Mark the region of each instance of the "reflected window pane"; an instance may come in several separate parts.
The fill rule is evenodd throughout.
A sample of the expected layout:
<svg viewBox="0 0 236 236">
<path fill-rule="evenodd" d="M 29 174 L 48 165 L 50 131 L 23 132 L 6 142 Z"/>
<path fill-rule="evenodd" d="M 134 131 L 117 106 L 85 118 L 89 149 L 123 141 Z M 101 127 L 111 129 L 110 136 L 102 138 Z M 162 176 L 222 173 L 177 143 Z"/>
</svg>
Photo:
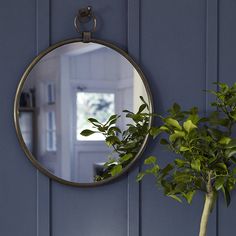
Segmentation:
<svg viewBox="0 0 236 236">
<path fill-rule="evenodd" d="M 92 129 L 92 125 L 88 122 L 88 118 L 93 118 L 97 119 L 100 123 L 105 123 L 109 117 L 115 113 L 115 94 L 113 93 L 104 93 L 82 92 L 77 92 L 77 140 L 104 140 L 104 136 L 100 134 L 94 134 L 88 137 L 80 136 L 80 132 L 85 129 Z"/>
<path fill-rule="evenodd" d="M 48 85 L 47 83 L 47 102 L 48 104 L 52 104 L 55 103 L 55 85 L 53 83 L 49 83 Z"/>
<path fill-rule="evenodd" d="M 51 111 L 47 113 L 47 151 L 56 151 L 56 127 L 55 116 L 55 112 Z"/>
<path fill-rule="evenodd" d="M 24 141 L 26 145 L 31 152 L 33 152 L 33 114 L 30 112 L 21 112 L 19 117 L 19 121 L 22 135 Z"/>
</svg>

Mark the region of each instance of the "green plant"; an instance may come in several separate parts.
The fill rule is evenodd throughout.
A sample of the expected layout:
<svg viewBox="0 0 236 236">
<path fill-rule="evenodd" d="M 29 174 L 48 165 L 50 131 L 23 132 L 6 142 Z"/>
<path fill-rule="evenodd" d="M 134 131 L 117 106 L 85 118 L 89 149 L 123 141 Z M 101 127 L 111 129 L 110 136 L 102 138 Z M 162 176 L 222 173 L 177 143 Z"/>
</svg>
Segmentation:
<svg viewBox="0 0 236 236">
<path fill-rule="evenodd" d="M 87 129 L 82 131 L 81 135 L 85 136 L 89 136 L 95 133 L 100 133 L 104 135 L 106 144 L 113 149 L 109 159 L 104 165 L 104 169 L 102 174 L 95 176 L 95 181 L 100 181 L 118 174 L 134 159 L 143 144 L 145 139 L 149 132 L 150 126 L 150 115 L 151 117 L 149 106 L 145 100 L 140 96 L 142 103 L 137 112 L 137 114 L 127 110 L 123 111 L 128 119 L 130 119 L 130 123 L 127 124 L 127 130 L 121 131 L 117 124 L 118 119 L 120 119 L 120 115 L 115 114 L 110 117 L 105 124 L 103 124 L 94 118 L 89 118 L 88 121 L 92 124 L 94 129 L 92 130 Z"/>
<path fill-rule="evenodd" d="M 201 219 L 199 236 L 206 236 L 207 226 L 209 216 L 214 206 L 218 193 L 222 191 L 228 207 L 230 203 L 230 192 L 234 189 L 236 181 L 236 140 L 233 136 L 232 132 L 236 121 L 236 83 L 231 87 L 223 83 L 218 83 L 219 91 L 207 91 L 215 96 L 216 100 L 211 104 L 216 110 L 212 112 L 206 117 L 200 117 L 197 107 L 195 107 L 187 111 L 182 111 L 180 106 L 175 103 L 168 112 L 166 117 L 160 116 L 161 126 L 151 128 L 150 133 L 154 138 L 158 136 L 160 144 L 165 145 L 169 151 L 175 154 L 175 157 L 163 167 L 158 166 L 156 157 L 152 156 L 143 161 L 148 168 L 138 175 L 137 180 L 140 181 L 145 175 L 150 174 L 155 177 L 157 185 L 163 189 L 165 195 L 170 197 L 180 202 L 185 198 L 190 205 L 195 194 L 199 191 L 205 193 L 205 202 Z"/>
</svg>

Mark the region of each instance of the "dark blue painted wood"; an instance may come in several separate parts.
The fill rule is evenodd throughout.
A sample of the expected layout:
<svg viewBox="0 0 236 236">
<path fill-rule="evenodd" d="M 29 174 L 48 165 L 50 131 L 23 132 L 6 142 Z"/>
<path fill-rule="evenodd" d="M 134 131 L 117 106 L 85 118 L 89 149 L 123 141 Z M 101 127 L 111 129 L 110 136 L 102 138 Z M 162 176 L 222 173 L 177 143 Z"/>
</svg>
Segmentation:
<svg viewBox="0 0 236 236">
<path fill-rule="evenodd" d="M 84 236 L 123 236 L 127 235 L 127 179 L 123 178 L 114 184 L 91 189 L 83 189 L 64 186 L 53 182 L 52 185 L 52 223 L 51 227 L 52 231 L 52 236 L 62 236 L 66 235 L 75 236 L 79 235 Z M 90 3 L 94 8 L 98 23 L 98 31 L 93 35 L 101 39 L 108 40 L 124 48 L 127 48 L 127 2 L 123 0 L 118 1 L 114 0 L 91 1 L 59 0 L 52 0 L 51 7 L 51 35 L 52 43 L 68 38 L 79 37 L 73 26 L 73 19 L 79 8 L 86 6 Z"/>
<path fill-rule="evenodd" d="M 39 53 L 44 50 L 50 46 L 50 26 L 51 18 L 50 14 L 51 0 L 36 0 L 37 5 L 36 6 L 36 21 L 37 19 L 36 26 L 36 38 L 37 46 L 36 44 L 37 53 Z"/>
<path fill-rule="evenodd" d="M 218 71 L 218 64 L 219 60 L 218 49 L 219 42 L 218 35 L 218 20 L 219 14 L 218 16 L 219 9 L 218 0 L 207 0 L 206 9 L 206 90 L 212 89 L 216 90 L 217 86 L 212 84 L 215 82 L 219 82 Z M 215 211 L 210 215 L 211 219 L 214 224 L 215 228 L 214 229 L 215 230 L 214 235 L 218 236 L 218 202 L 217 200 Z M 206 93 L 206 112 L 207 112 L 213 109 L 210 105 L 214 98 L 210 93 Z M 212 234 L 213 234 L 213 228 L 212 230 Z"/>
<path fill-rule="evenodd" d="M 127 191 L 127 182 L 125 178 L 113 184 L 97 188 L 83 189 L 70 187 L 66 187 L 56 183 L 53 184 L 52 193 L 52 236 L 66 236 L 64 235 L 77 236 L 79 235 L 84 236 L 126 236 L 127 234 Z"/>
<path fill-rule="evenodd" d="M 37 236 L 50 236 L 50 179 L 38 171 L 37 172 Z M 36 49 L 38 54 L 49 46 L 50 46 L 50 0 L 36 0 L 36 26 L 35 24 L 36 30 Z"/>
<path fill-rule="evenodd" d="M 123 48 L 127 48 L 127 35 L 126 31 L 127 27 L 127 1 L 123 0 L 116 1 L 114 0 L 101 0 L 97 1 L 91 0 L 67 0 L 66 2 L 62 0 L 52 0 L 51 9 L 51 20 L 52 18 L 51 27 L 51 34 L 52 42 L 54 43 L 67 38 L 71 38 L 78 37 L 78 33 L 75 31 L 73 23 L 74 18 L 79 8 L 84 7 L 88 5 L 92 5 L 94 9 L 95 13 L 97 17 L 97 32 L 94 33 L 94 37 L 105 40 L 113 42 Z"/>
<path fill-rule="evenodd" d="M 236 2 L 232 0 L 219 0 L 219 78 L 220 82 L 226 82 L 232 84 L 236 82 L 236 32 L 235 28 L 236 16 L 235 11 L 236 13 Z M 219 202 L 219 226 L 218 224 L 219 232 L 219 236 L 231 235 L 235 235 L 236 229 L 235 219 L 236 213 L 236 192 L 234 191 L 232 196 L 232 200 L 231 205 L 227 208 L 224 201 L 222 195 Z"/>
<path fill-rule="evenodd" d="M 140 13 L 140 0 L 128 0 L 128 21 L 127 23 L 128 27 L 127 31 L 128 35 L 128 52 L 134 59 L 137 63 L 139 63 L 140 55 L 140 22 L 141 18 Z"/>
<path fill-rule="evenodd" d="M 218 60 L 219 62 L 218 53 L 218 42 L 219 44 L 218 35 L 218 10 L 219 12 L 218 5 L 218 0 L 207 0 L 206 11 L 206 64 L 206 89 L 217 89 L 215 84 L 214 86 L 213 83 L 215 82 L 219 82 L 218 73 Z M 206 93 L 206 110 L 210 110 L 210 104 L 214 98 L 214 96 L 213 96 L 208 93 Z"/>
<path fill-rule="evenodd" d="M 156 111 L 162 113 L 167 110 L 174 101 L 181 103 L 185 109 L 195 105 L 201 108 L 201 112 L 205 110 L 205 93 L 202 91 L 206 86 L 206 1 L 181 0 L 177 1 L 173 0 L 160 0 L 156 1 L 148 0 L 143 0 L 141 7 L 142 24 L 141 43 L 141 64 L 149 78 L 156 105 Z M 155 186 L 154 179 L 150 177 L 145 179 L 142 185 L 142 196 L 141 215 L 142 235 L 147 236 L 194 235 L 198 234 L 200 220 L 204 199 L 204 195 L 197 195 L 194 200 L 192 205 L 180 204 L 164 196 Z M 153 147 L 151 145 L 150 154 L 156 154 L 161 162 L 165 163 L 171 156 L 159 146 Z M 209 235 L 215 235 L 215 218 L 213 215 L 209 227 Z"/>
<path fill-rule="evenodd" d="M 138 175 L 140 167 L 139 169 L 138 165 L 136 168 L 132 170 L 128 177 L 127 202 L 127 212 L 128 216 L 127 227 L 127 236 L 139 236 L 140 234 L 140 196 L 140 184 L 136 182 L 136 176 Z M 128 53 L 135 59 L 137 63 L 139 62 L 140 50 L 140 0 L 128 0 L 128 23 L 127 21 L 128 27 Z"/>
<path fill-rule="evenodd" d="M 16 137 L 13 124 L 13 99 L 16 87 L 25 68 L 36 55 L 50 44 L 61 40 L 78 36 L 73 27 L 73 19 L 78 8 L 89 4 L 94 7 L 98 20 L 98 31 L 93 35 L 98 38 L 108 40 L 127 50 L 140 63 L 149 80 L 154 97 L 155 107 L 158 112 L 163 112 L 175 101 L 182 103 L 186 108 L 194 104 L 201 107 L 202 111 L 209 110 L 208 104 L 212 98 L 204 94 L 201 90 L 212 87 L 212 82 L 217 80 L 219 75 L 219 80 L 230 83 L 235 82 L 236 66 L 236 35 L 235 30 L 236 14 L 236 2 L 232 0 L 178 0 L 127 0 L 103 0 L 97 1 L 91 0 L 69 1 L 57 0 L 38 0 L 34 1 L 26 0 L 9 0 L 0 2 L 0 72 L 1 76 L 0 97 L 1 112 L 0 121 L 0 235 L 9 236 L 15 235 L 32 236 L 62 236 L 66 235 L 75 236 L 148 236 L 197 235 L 199 219 L 201 214 L 203 199 L 202 194 L 196 197 L 192 206 L 181 205 L 163 196 L 161 192 L 156 188 L 153 178 L 146 178 L 141 186 L 135 183 L 135 177 L 138 172 L 138 168 L 134 169 L 130 175 L 121 179 L 113 184 L 93 189 L 83 189 L 65 186 L 53 182 L 51 188 L 49 179 L 37 172 L 27 159 L 21 150 Z M 236 206 L 234 193 L 231 207 L 227 210 L 221 198 L 219 202 L 218 221 L 215 211 L 211 217 L 209 228 L 209 235 L 216 236 L 234 235 L 235 227 L 234 219 Z M 143 156 L 156 153 L 162 162 L 171 157 L 152 142 Z M 215 230 L 218 222 L 218 234 Z"/>
<path fill-rule="evenodd" d="M 218 37 L 218 10 L 219 5 L 218 4 L 218 0 L 208 0 L 206 6 L 206 90 L 213 89 L 217 89 L 217 86 L 212 83 L 217 82 L 218 82 L 218 59 L 219 61 L 218 54 L 218 42 L 219 44 Z M 214 223 L 215 227 L 215 235 L 218 235 L 218 200 L 216 204 L 215 211 L 211 215 L 211 219 Z M 206 93 L 206 112 L 207 112 L 213 109 L 210 105 L 214 98 L 210 93 Z"/>
<path fill-rule="evenodd" d="M 30 0 L 14 1 L 16 0 L 0 1 L 0 76 L 1 83 L 0 88 L 0 105 L 1 109 L 0 114 L 0 235 L 5 236 L 20 235 L 29 236 L 36 235 L 36 170 L 32 166 L 23 153 L 17 140 L 13 120 L 13 103 L 16 87 L 24 70 L 29 62 L 36 56 L 35 51 L 35 1 Z"/>
<path fill-rule="evenodd" d="M 41 172 L 37 171 L 37 236 L 50 236 L 50 181 L 47 176 L 43 175 Z"/>
</svg>

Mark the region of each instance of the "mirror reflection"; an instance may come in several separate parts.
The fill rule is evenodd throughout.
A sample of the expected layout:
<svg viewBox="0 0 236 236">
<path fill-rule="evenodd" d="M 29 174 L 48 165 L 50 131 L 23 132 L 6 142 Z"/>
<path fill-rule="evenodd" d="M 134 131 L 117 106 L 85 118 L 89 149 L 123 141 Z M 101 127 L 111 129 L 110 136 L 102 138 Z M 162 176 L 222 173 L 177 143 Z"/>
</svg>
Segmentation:
<svg viewBox="0 0 236 236">
<path fill-rule="evenodd" d="M 92 117 L 105 124 L 111 115 L 118 114 L 122 114 L 122 110 L 128 110 L 132 112 L 137 112 L 142 102 L 139 98 L 141 96 L 149 103 L 149 97 L 145 88 L 144 83 L 140 75 L 131 63 L 122 55 L 116 51 L 103 45 L 95 43 L 88 43 L 76 42 L 61 46 L 48 53 L 37 62 L 29 72 L 20 92 L 19 107 L 19 125 L 21 134 L 25 144 L 34 157 L 47 171 L 60 178 L 71 182 L 82 183 L 93 183 L 96 177 L 106 161 L 107 162 L 112 149 L 105 144 L 105 136 L 98 132 L 88 136 L 81 135 L 81 131 L 88 129 L 93 129 L 93 125 L 87 119 Z M 117 121 L 116 126 L 123 130 L 127 129 L 127 123 L 131 121 L 123 114 Z"/>
</svg>

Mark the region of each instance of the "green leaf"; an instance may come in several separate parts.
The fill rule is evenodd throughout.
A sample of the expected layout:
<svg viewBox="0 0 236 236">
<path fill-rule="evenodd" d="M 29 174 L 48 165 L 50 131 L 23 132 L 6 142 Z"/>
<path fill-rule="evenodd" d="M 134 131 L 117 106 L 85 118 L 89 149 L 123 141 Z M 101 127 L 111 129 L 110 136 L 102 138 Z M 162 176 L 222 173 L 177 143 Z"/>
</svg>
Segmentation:
<svg viewBox="0 0 236 236">
<path fill-rule="evenodd" d="M 162 138 L 160 141 L 160 144 L 163 145 L 169 145 L 169 142 L 167 140 Z"/>
<path fill-rule="evenodd" d="M 108 127 L 101 126 L 99 128 L 98 126 L 98 131 L 103 132 L 105 132 L 107 128 Z"/>
<path fill-rule="evenodd" d="M 213 202 L 211 206 L 210 212 L 211 214 L 214 209 L 216 203 L 217 197 L 217 192 L 215 191 L 213 191 Z"/>
<path fill-rule="evenodd" d="M 226 165 L 224 164 L 226 163 L 217 163 L 216 166 L 221 169 L 226 170 L 224 171 L 228 172 L 228 169 Z"/>
<path fill-rule="evenodd" d="M 80 133 L 82 136 L 89 136 L 97 132 L 87 129 L 86 129 L 84 130 Z"/>
<path fill-rule="evenodd" d="M 201 169 L 201 161 L 198 159 L 194 160 L 192 160 L 191 164 L 191 168 L 199 172 Z"/>
<path fill-rule="evenodd" d="M 169 136 L 169 140 L 172 142 L 175 142 L 176 140 L 176 139 L 185 137 L 185 133 L 182 131 L 175 131 L 175 133 Z"/>
<path fill-rule="evenodd" d="M 104 126 L 109 125 L 109 126 L 115 123 L 116 123 L 117 119 L 121 118 L 120 117 L 119 115 L 115 114 L 111 116 L 110 116 L 108 120 L 107 121 Z"/>
<path fill-rule="evenodd" d="M 187 121 L 183 123 L 183 126 L 185 130 L 189 133 L 194 129 L 195 129 L 198 127 L 194 124 L 193 124 L 191 120 L 187 120 Z"/>
<path fill-rule="evenodd" d="M 153 135 L 153 138 L 156 138 L 161 132 L 161 130 L 157 127 L 151 127 L 150 131 L 149 132 L 152 137 Z"/>
<path fill-rule="evenodd" d="M 236 120 L 236 111 L 232 111 L 231 113 L 230 111 L 230 116 L 232 117 L 235 122 Z M 235 98 L 236 100 L 236 97 Z"/>
<path fill-rule="evenodd" d="M 145 175 L 145 173 L 143 172 L 141 172 L 137 175 L 136 180 L 137 182 L 141 181 Z"/>
<path fill-rule="evenodd" d="M 170 197 L 175 200 L 181 203 L 182 203 L 182 202 L 181 198 L 180 198 L 175 195 L 171 195 L 171 194 L 166 196 Z"/>
<path fill-rule="evenodd" d="M 217 156 L 213 156 L 213 157 L 209 159 L 209 164 L 210 164 L 216 161 L 217 160 Z"/>
<path fill-rule="evenodd" d="M 126 154 L 123 156 L 119 158 L 119 161 L 123 163 L 124 162 L 128 161 L 133 158 L 133 154 L 129 153 L 127 154 Z"/>
<path fill-rule="evenodd" d="M 220 89 L 224 91 L 224 92 L 228 91 L 229 87 L 226 83 L 216 83 L 219 85 Z"/>
<path fill-rule="evenodd" d="M 146 165 L 155 164 L 156 162 L 156 157 L 152 156 L 151 156 L 145 160 L 144 163 Z"/>
<path fill-rule="evenodd" d="M 232 149 L 225 150 L 227 151 L 225 153 L 228 158 L 229 158 L 236 154 L 236 148 L 232 148 Z"/>
<path fill-rule="evenodd" d="M 233 167 L 232 174 L 232 175 L 236 175 L 236 166 L 234 169 Z"/>
<path fill-rule="evenodd" d="M 118 127 L 114 126 L 113 126 L 109 128 L 107 132 L 109 135 L 113 133 L 114 132 L 122 133 L 121 132 L 121 131 Z"/>
<path fill-rule="evenodd" d="M 160 168 L 156 163 L 152 168 L 148 169 L 145 170 L 145 173 L 148 174 L 152 174 L 156 176 L 157 176 L 158 172 L 159 172 Z"/>
<path fill-rule="evenodd" d="M 188 147 L 182 146 L 181 145 L 180 150 L 181 152 L 185 152 L 190 150 Z"/>
<path fill-rule="evenodd" d="M 108 122 L 119 117 L 119 115 L 115 114 L 111 116 L 110 117 L 108 120 Z"/>
<path fill-rule="evenodd" d="M 218 143 L 224 145 L 228 145 L 230 143 L 231 139 L 232 138 L 226 137 L 222 137 L 219 141 Z"/>
<path fill-rule="evenodd" d="M 162 186 L 164 191 L 164 194 L 167 195 L 168 195 L 168 194 L 172 189 L 172 188 L 171 184 L 167 181 L 163 179 L 160 180 L 162 181 L 159 181 L 160 186 Z"/>
<path fill-rule="evenodd" d="M 236 163 L 236 158 L 233 156 L 230 157 L 230 158 L 235 165 Z"/>
<path fill-rule="evenodd" d="M 139 108 L 138 113 L 140 113 L 144 110 L 146 110 L 144 109 L 148 106 L 146 104 L 142 104 Z"/>
<path fill-rule="evenodd" d="M 225 182 L 225 178 L 223 177 L 217 177 L 215 182 L 214 185 L 215 189 L 218 191 L 222 188 Z"/>
<path fill-rule="evenodd" d="M 176 120 L 172 118 L 167 118 L 163 120 L 167 123 L 167 124 L 172 126 L 179 130 L 182 130 L 182 128 L 177 120 Z"/>
<path fill-rule="evenodd" d="M 119 117 L 118 117 L 114 119 L 112 119 L 112 120 L 108 122 L 109 126 L 113 125 L 114 123 L 115 125 Z"/>
<path fill-rule="evenodd" d="M 138 114 L 130 114 L 130 113 L 125 116 L 134 120 L 132 121 L 135 121 L 137 123 L 143 121 L 143 119 L 142 115 Z"/>
<path fill-rule="evenodd" d="M 117 143 L 120 143 L 120 141 L 118 137 L 114 136 L 108 136 L 105 140 L 106 144 L 109 146 L 111 146 Z"/>
<path fill-rule="evenodd" d="M 117 165 L 113 167 L 110 171 L 111 175 L 114 176 L 122 172 L 123 168 L 122 169 L 122 165 Z"/>
<path fill-rule="evenodd" d="M 134 113 L 128 110 L 123 110 L 124 113 L 127 113 L 134 114 Z"/>
<path fill-rule="evenodd" d="M 94 118 L 88 118 L 88 121 L 94 125 L 94 126 L 98 127 L 102 124 Z"/>
<path fill-rule="evenodd" d="M 159 130 L 162 131 L 168 132 L 169 130 L 169 128 L 165 126 L 163 126 L 159 127 Z"/>
<path fill-rule="evenodd" d="M 230 105 L 230 106 L 235 104 L 236 102 L 236 96 L 232 96 L 229 100 L 228 98 L 227 104 Z"/>
<path fill-rule="evenodd" d="M 231 199 L 230 193 L 226 187 L 225 189 L 224 185 L 221 190 L 222 190 L 224 197 L 227 207 L 230 205 Z"/>
<path fill-rule="evenodd" d="M 189 192 L 183 194 L 183 195 L 187 201 L 189 205 L 190 204 L 191 204 L 193 198 L 196 192 L 194 189 L 193 191 L 189 191 Z"/>
<path fill-rule="evenodd" d="M 192 176 L 190 174 L 182 172 L 176 172 L 174 176 L 174 180 L 178 183 L 188 183 L 192 180 Z"/>
<path fill-rule="evenodd" d="M 174 167 L 172 166 L 174 165 L 168 164 L 166 167 L 161 170 L 162 174 L 162 177 L 166 176 L 171 170 L 173 170 Z"/>
<path fill-rule="evenodd" d="M 118 161 L 114 158 L 110 158 L 104 165 L 105 168 L 107 168 L 112 164 L 116 164 L 117 162 Z"/>
<path fill-rule="evenodd" d="M 231 139 L 231 141 L 227 144 L 226 148 L 236 148 L 236 139 Z"/>
<path fill-rule="evenodd" d="M 175 103 L 173 105 L 173 109 L 175 113 L 176 113 L 180 112 L 181 108 L 179 104 Z"/>
<path fill-rule="evenodd" d="M 148 104 L 147 103 L 141 95 L 140 97 L 141 101 L 145 104 L 147 105 L 148 108 Z"/>
<path fill-rule="evenodd" d="M 181 167 L 185 166 L 188 162 L 185 161 L 181 159 L 175 159 L 175 163 L 178 167 L 182 168 Z"/>
<path fill-rule="evenodd" d="M 189 114 L 188 120 L 191 120 L 193 124 L 197 125 L 196 124 L 200 121 L 200 118 L 198 114 L 191 114 L 190 116 Z"/>
</svg>

